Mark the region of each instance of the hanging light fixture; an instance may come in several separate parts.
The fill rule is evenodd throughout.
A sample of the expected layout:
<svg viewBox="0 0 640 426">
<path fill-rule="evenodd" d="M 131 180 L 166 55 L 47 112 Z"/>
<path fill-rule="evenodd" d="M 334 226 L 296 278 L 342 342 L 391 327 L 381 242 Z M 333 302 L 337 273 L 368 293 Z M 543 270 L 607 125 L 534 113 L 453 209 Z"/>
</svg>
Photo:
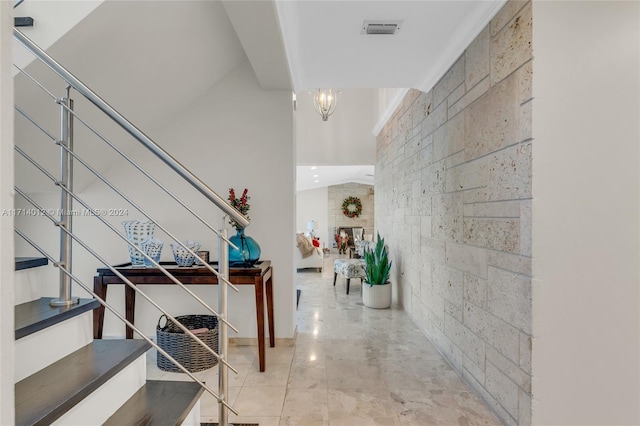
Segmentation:
<svg viewBox="0 0 640 426">
<path fill-rule="evenodd" d="M 329 116 L 334 113 L 337 104 L 336 91 L 329 89 L 318 89 L 315 94 L 313 99 L 314 105 L 315 110 L 322 116 L 323 121 L 327 121 Z"/>
</svg>

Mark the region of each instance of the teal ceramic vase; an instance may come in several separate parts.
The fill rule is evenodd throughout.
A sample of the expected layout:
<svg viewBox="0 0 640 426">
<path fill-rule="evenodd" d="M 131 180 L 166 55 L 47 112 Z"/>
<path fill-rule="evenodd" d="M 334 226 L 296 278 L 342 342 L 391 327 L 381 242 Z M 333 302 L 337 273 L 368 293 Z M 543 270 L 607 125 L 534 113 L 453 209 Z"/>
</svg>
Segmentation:
<svg viewBox="0 0 640 426">
<path fill-rule="evenodd" d="M 245 235 L 245 228 L 238 229 L 236 234 L 228 239 L 239 248 L 237 250 L 230 246 L 229 249 L 229 264 L 233 267 L 253 267 L 259 260 L 261 252 L 260 246 L 252 237 Z"/>
</svg>

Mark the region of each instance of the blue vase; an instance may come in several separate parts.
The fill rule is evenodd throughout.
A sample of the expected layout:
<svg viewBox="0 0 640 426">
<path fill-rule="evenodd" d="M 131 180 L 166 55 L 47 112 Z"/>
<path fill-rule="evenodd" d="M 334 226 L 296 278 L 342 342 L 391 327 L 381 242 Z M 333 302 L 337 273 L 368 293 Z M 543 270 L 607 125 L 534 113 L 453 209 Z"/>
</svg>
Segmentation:
<svg viewBox="0 0 640 426">
<path fill-rule="evenodd" d="M 229 240 L 238 247 L 239 251 L 230 246 L 229 249 L 229 262 L 230 266 L 239 267 L 252 267 L 259 260 L 261 252 L 259 244 L 250 236 L 246 236 L 244 228 L 238 229 L 236 235 L 232 236 Z"/>
</svg>

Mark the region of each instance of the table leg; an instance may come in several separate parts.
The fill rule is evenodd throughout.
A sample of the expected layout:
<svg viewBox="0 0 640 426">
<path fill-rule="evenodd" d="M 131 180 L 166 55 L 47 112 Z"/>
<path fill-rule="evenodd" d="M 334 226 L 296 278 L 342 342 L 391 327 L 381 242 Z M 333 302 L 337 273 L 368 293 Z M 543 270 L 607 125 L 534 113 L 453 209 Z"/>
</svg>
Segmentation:
<svg viewBox="0 0 640 426">
<path fill-rule="evenodd" d="M 125 284 L 125 316 L 128 321 L 132 324 L 134 324 L 135 308 L 135 302 L 136 292 L 129 286 Z M 126 339 L 133 339 L 133 329 L 126 325 Z"/>
<path fill-rule="evenodd" d="M 264 309 L 264 293 L 262 276 L 255 279 L 255 300 L 256 304 L 257 326 L 259 357 L 259 372 L 265 372 L 265 354 Z"/>
<path fill-rule="evenodd" d="M 267 312 L 268 316 L 268 322 L 270 342 L 270 347 L 275 347 L 275 334 L 274 317 L 273 294 L 272 273 L 267 280 L 266 285 Z"/>
<path fill-rule="evenodd" d="M 102 339 L 103 331 L 103 327 L 105 312 L 105 307 L 101 305 L 99 307 L 93 310 L 93 321 L 94 339 Z M 107 291 L 107 286 L 103 282 L 102 276 L 95 276 L 94 279 L 94 293 L 100 298 L 104 301 L 106 301 Z"/>
</svg>

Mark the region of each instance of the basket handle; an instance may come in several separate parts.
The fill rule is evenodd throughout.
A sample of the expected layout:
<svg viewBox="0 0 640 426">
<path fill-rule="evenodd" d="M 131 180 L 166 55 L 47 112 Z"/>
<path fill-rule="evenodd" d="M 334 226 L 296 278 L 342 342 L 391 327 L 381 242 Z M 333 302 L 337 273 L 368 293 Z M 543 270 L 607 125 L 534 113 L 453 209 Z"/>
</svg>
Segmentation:
<svg viewBox="0 0 640 426">
<path fill-rule="evenodd" d="M 166 329 L 169 323 L 169 321 L 166 315 L 165 316 L 164 314 L 160 316 L 158 321 L 157 328 L 163 331 Z M 160 324 L 163 318 L 165 319 L 165 325 L 161 327 Z"/>
</svg>

